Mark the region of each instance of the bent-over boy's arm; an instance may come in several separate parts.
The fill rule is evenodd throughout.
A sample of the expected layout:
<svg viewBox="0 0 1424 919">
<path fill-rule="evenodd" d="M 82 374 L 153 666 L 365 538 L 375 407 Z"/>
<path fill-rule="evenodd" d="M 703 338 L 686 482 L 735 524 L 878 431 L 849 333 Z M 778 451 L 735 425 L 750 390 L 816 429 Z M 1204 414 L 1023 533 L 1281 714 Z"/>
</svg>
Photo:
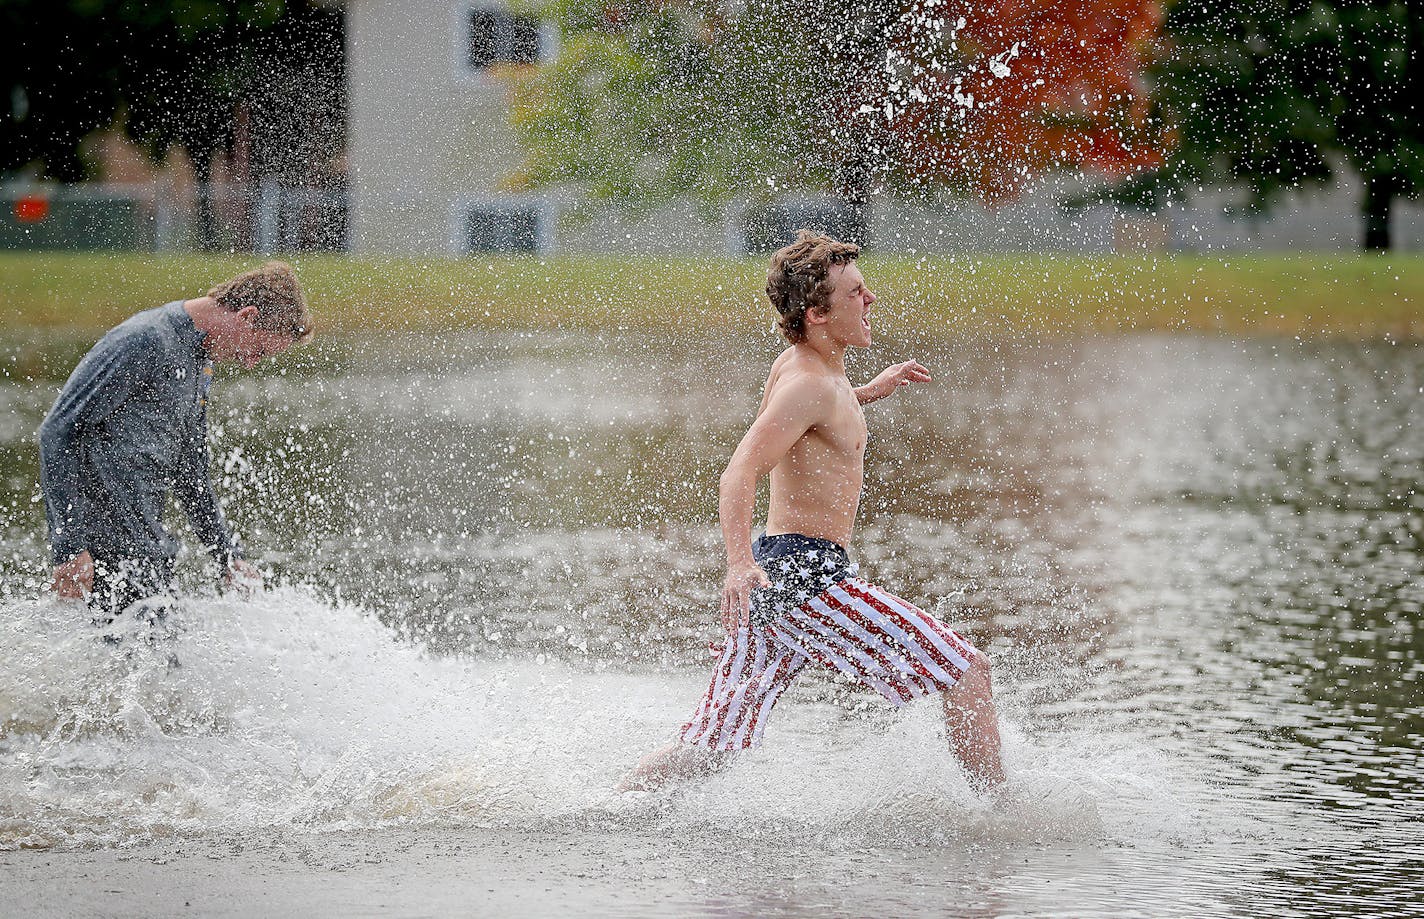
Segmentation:
<svg viewBox="0 0 1424 919">
<path fill-rule="evenodd" d="M 129 398 L 138 384 L 153 374 L 152 344 L 142 336 L 103 339 L 77 364 L 39 430 L 41 486 L 44 495 L 53 565 L 60 566 L 88 550 L 90 537 L 87 529 L 89 512 L 82 487 L 81 446 L 95 425 L 107 418 Z"/>
<path fill-rule="evenodd" d="M 236 561 L 243 556 L 238 542 L 231 534 L 215 495 L 211 480 L 210 455 L 207 443 L 206 409 L 202 408 L 192 428 L 184 432 L 185 440 L 178 470 L 174 483 L 175 496 L 189 517 L 195 533 L 205 548 L 225 571 Z"/>
<path fill-rule="evenodd" d="M 724 626 L 730 631 L 748 620 L 751 591 L 768 583 L 765 573 L 756 565 L 752 556 L 750 540 L 757 482 L 781 461 L 795 443 L 817 422 L 833 403 L 834 393 L 828 384 L 808 377 L 794 377 L 781 381 L 735 451 L 719 481 L 719 514 L 727 555 L 727 571 L 721 606 Z"/>
</svg>

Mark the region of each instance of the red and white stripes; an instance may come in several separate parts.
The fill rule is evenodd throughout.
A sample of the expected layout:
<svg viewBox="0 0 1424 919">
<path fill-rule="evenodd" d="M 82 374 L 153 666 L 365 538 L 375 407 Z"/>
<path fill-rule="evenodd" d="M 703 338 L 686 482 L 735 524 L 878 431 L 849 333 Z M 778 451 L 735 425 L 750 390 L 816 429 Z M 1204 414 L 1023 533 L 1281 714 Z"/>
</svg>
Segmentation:
<svg viewBox="0 0 1424 919">
<path fill-rule="evenodd" d="M 743 627 L 725 643 L 707 692 L 680 737 L 686 743 L 718 750 L 738 750 L 758 744 L 772 707 L 810 659 L 874 689 L 897 706 L 923 695 L 949 690 L 967 670 L 978 652 L 966 640 L 931 615 L 860 578 L 852 576 L 833 585 L 798 608 L 784 611 L 771 625 Z"/>
</svg>

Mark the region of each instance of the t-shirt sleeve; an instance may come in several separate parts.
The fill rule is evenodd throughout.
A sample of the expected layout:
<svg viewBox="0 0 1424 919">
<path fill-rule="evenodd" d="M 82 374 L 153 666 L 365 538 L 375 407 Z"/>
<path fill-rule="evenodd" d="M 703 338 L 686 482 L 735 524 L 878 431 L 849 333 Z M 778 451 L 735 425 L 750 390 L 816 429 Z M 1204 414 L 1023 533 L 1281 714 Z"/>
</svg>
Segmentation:
<svg viewBox="0 0 1424 919">
<path fill-rule="evenodd" d="M 39 436 L 42 491 L 44 495 L 53 563 L 59 565 L 89 548 L 90 536 L 86 528 L 90 515 L 84 499 L 81 478 L 81 445 L 94 427 L 126 402 L 141 382 L 151 376 L 157 364 L 154 345 L 146 335 L 106 336 L 77 364 L 41 426 Z"/>
</svg>

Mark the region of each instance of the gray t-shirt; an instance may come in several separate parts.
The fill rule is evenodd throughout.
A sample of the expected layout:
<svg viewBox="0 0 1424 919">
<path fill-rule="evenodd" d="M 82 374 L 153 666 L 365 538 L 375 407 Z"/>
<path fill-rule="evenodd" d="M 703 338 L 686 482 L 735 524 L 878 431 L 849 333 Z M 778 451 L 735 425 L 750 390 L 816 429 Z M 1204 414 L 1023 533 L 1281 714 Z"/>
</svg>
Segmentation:
<svg viewBox="0 0 1424 919">
<path fill-rule="evenodd" d="M 40 428 L 41 477 L 54 564 L 63 563 L 86 549 L 97 559 L 172 559 L 177 553 L 177 540 L 163 527 L 162 514 L 170 489 L 189 515 L 195 532 L 213 556 L 223 562 L 240 555 L 212 491 L 207 443 L 206 396 L 212 380 L 212 364 L 202 344 L 205 334 L 197 329 L 180 301 L 139 313 L 108 332 L 77 365 Z"/>
</svg>

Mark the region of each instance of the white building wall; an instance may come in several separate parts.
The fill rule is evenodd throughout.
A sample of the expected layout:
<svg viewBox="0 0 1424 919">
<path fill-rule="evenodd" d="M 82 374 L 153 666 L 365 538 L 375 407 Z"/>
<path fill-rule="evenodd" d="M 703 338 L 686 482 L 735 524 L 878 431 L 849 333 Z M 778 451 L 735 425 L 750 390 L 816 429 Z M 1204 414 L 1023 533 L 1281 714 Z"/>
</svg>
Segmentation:
<svg viewBox="0 0 1424 919">
<path fill-rule="evenodd" d="M 1185 205 L 1168 209 L 1162 216 L 1172 224 L 1171 243 L 1174 250 L 1193 252 L 1351 252 L 1360 250 L 1364 234 L 1364 221 L 1361 212 L 1363 182 L 1342 168 L 1343 178 L 1335 186 L 1311 187 L 1281 196 L 1268 211 L 1258 214 L 1241 213 L 1235 205 L 1243 195 L 1224 190 L 1209 191 L 1192 196 Z M 1398 200 L 1391 219 L 1394 248 L 1399 251 L 1419 251 L 1424 245 L 1424 208 L 1417 202 Z"/>
<path fill-rule="evenodd" d="M 349 81 L 349 127 L 350 249 L 358 252 L 400 254 L 460 254 L 466 250 L 464 223 L 469 207 L 533 206 L 543 214 L 540 242 L 547 251 L 607 253 L 632 251 L 666 255 L 725 252 L 727 233 L 722 221 L 704 221 L 691 205 L 670 207 L 644 220 L 603 214 L 590 221 L 560 218 L 575 203 L 570 193 L 511 194 L 500 189 L 503 182 L 524 160 L 507 117 L 508 87 L 498 76 L 471 70 L 464 61 L 465 17 L 473 5 L 495 6 L 504 0 L 352 0 L 346 4 Z M 545 47 L 552 47 L 553 33 L 545 32 Z"/>
<path fill-rule="evenodd" d="M 360 252 L 448 254 L 462 249 L 460 209 L 472 201 L 499 199 L 499 181 L 519 166 L 522 158 L 506 116 L 506 86 L 495 77 L 470 71 L 462 59 L 463 18 L 472 0 L 353 0 L 347 4 L 349 91 L 349 160 L 351 248 Z"/>
</svg>

